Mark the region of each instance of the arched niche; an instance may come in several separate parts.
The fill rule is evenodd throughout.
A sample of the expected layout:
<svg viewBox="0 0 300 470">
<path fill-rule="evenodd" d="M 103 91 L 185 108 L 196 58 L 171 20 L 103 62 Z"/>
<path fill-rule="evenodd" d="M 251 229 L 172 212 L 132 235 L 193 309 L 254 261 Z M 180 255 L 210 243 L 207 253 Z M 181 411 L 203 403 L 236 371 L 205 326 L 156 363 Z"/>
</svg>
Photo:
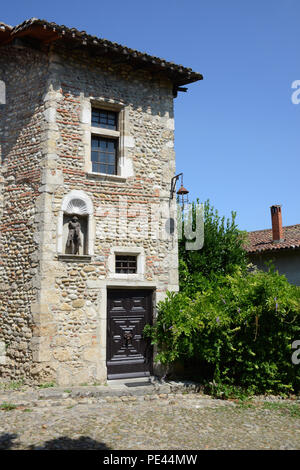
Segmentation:
<svg viewBox="0 0 300 470">
<path fill-rule="evenodd" d="M 64 197 L 59 215 L 58 228 L 58 254 L 62 254 L 71 255 L 71 248 L 67 246 L 67 243 L 69 231 L 69 224 L 73 217 L 76 215 L 80 224 L 81 245 L 79 248 L 79 255 L 92 255 L 94 250 L 94 231 L 93 208 L 93 204 L 89 196 L 84 191 L 78 190 L 73 190 Z"/>
</svg>

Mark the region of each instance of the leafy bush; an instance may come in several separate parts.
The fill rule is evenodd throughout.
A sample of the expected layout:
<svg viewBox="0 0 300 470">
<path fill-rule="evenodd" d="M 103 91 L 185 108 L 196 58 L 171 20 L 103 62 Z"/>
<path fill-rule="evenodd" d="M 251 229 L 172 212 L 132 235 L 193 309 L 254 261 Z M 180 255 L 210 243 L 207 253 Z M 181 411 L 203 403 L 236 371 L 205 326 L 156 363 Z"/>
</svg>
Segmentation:
<svg viewBox="0 0 300 470">
<path fill-rule="evenodd" d="M 284 276 L 281 276 L 271 268 L 268 273 L 256 270 L 249 271 L 247 264 L 247 254 L 244 248 L 247 235 L 238 229 L 235 223 L 236 214 L 232 211 L 231 220 L 220 217 L 207 200 L 204 206 L 204 247 L 197 251 L 185 250 L 185 238 L 181 240 L 179 246 L 180 293 L 168 293 L 166 299 L 158 304 L 158 315 L 155 325 L 145 327 L 145 334 L 152 338 L 152 343 L 157 345 L 158 349 L 156 360 L 164 364 L 174 364 L 179 361 L 186 368 L 191 365 L 195 366 L 192 374 L 202 380 L 213 395 L 225 397 L 253 393 L 287 393 L 300 390 L 300 366 L 294 365 L 291 360 L 292 353 L 291 346 L 293 341 L 300 338 L 300 288 L 290 285 Z M 195 225 L 195 204 L 193 205 L 193 224 Z"/>
<path fill-rule="evenodd" d="M 231 219 L 225 220 L 225 217 L 221 217 L 208 200 L 204 204 L 203 210 L 204 222 L 204 247 L 200 250 L 194 251 L 185 249 L 186 238 L 184 236 L 179 242 L 179 266 L 180 288 L 191 294 L 197 291 L 198 286 L 201 286 L 205 280 L 216 279 L 216 275 L 223 275 L 233 273 L 237 265 L 241 270 L 246 271 L 247 267 L 247 254 L 244 248 L 245 241 L 247 236 L 245 232 L 240 231 L 235 223 L 236 213 L 231 212 Z M 194 231 L 196 220 L 196 204 L 193 202 L 192 218 Z"/>
<path fill-rule="evenodd" d="M 198 282 L 196 292 L 191 289 L 177 293 L 169 293 L 164 301 L 159 303 L 157 320 L 154 326 L 145 328 L 145 333 L 152 338 L 152 343 L 158 346 L 158 354 L 155 359 L 164 364 L 171 364 L 178 360 L 186 364 L 193 361 L 201 372 L 203 379 L 217 383 L 239 386 L 257 393 L 281 393 L 300 390 L 300 367 L 291 362 L 291 344 L 296 339 L 300 339 L 300 289 L 288 283 L 285 277 L 271 269 L 267 272 L 257 271 L 245 272 L 243 268 L 231 268 L 231 274 L 214 276 L 209 279 L 203 276 L 198 277 L 204 282 Z"/>
</svg>

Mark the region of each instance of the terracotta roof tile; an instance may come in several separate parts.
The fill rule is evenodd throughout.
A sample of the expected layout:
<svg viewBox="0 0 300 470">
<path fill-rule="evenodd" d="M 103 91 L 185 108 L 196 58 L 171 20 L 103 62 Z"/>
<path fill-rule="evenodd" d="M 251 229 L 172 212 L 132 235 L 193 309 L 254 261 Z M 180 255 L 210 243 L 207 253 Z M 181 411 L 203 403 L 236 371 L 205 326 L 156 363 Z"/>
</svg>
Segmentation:
<svg viewBox="0 0 300 470">
<path fill-rule="evenodd" d="M 0 21 L 0 29 L 4 30 L 6 29 L 11 30 L 12 28 L 12 26 L 8 25 L 5 23 Z"/>
<path fill-rule="evenodd" d="M 274 242 L 272 238 L 272 229 L 268 229 L 256 231 L 248 232 L 248 243 L 245 247 L 248 253 L 254 253 L 277 250 L 291 249 L 300 248 L 300 224 L 289 226 L 283 227 L 284 239 L 280 242 Z"/>
</svg>

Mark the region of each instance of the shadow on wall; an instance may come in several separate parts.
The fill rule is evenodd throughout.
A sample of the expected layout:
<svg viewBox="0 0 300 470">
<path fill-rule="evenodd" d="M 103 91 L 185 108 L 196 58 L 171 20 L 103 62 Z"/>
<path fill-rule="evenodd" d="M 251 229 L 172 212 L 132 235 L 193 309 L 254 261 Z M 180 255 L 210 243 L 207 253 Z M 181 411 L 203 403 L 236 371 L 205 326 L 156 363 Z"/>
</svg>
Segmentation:
<svg viewBox="0 0 300 470">
<path fill-rule="evenodd" d="M 42 444 L 38 445 L 28 445 L 27 450 L 111 450 L 106 444 L 96 441 L 87 436 L 82 436 L 77 439 L 72 439 L 66 436 L 63 436 L 56 439 L 46 441 Z M 18 443 L 12 442 L 19 437 L 17 434 L 12 434 L 6 433 L 1 435 L 0 436 L 0 450 L 20 450 L 21 448 Z"/>
</svg>

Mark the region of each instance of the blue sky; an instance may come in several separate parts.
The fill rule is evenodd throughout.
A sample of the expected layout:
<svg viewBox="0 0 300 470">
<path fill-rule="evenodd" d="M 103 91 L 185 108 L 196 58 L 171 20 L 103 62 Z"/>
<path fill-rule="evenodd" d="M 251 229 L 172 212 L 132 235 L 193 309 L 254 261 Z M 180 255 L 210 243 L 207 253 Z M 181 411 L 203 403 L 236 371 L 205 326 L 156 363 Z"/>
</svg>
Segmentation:
<svg viewBox="0 0 300 470">
<path fill-rule="evenodd" d="M 149 2 L 134 0 L 107 2 L 91 0 L 72 0 L 44 2 L 33 0 L 19 1 L 13 0 L 2 4 L 0 21 L 15 25 L 31 17 L 36 17 L 84 30 L 90 33 L 191 68 L 203 74 L 205 80 L 189 85 L 187 93 L 180 93 L 175 102 L 175 147 L 178 173 L 184 171 L 184 186 L 190 190 L 190 199 L 210 200 L 221 215 L 229 216 L 232 210 L 237 211 L 237 222 L 240 228 L 246 230 L 256 230 L 270 227 L 270 205 L 282 203 L 283 225 L 300 224 L 300 106 L 292 103 L 292 83 L 300 78 L 299 46 L 300 42 L 300 2 L 296 0 L 162 0 L 153 0 Z"/>
</svg>

